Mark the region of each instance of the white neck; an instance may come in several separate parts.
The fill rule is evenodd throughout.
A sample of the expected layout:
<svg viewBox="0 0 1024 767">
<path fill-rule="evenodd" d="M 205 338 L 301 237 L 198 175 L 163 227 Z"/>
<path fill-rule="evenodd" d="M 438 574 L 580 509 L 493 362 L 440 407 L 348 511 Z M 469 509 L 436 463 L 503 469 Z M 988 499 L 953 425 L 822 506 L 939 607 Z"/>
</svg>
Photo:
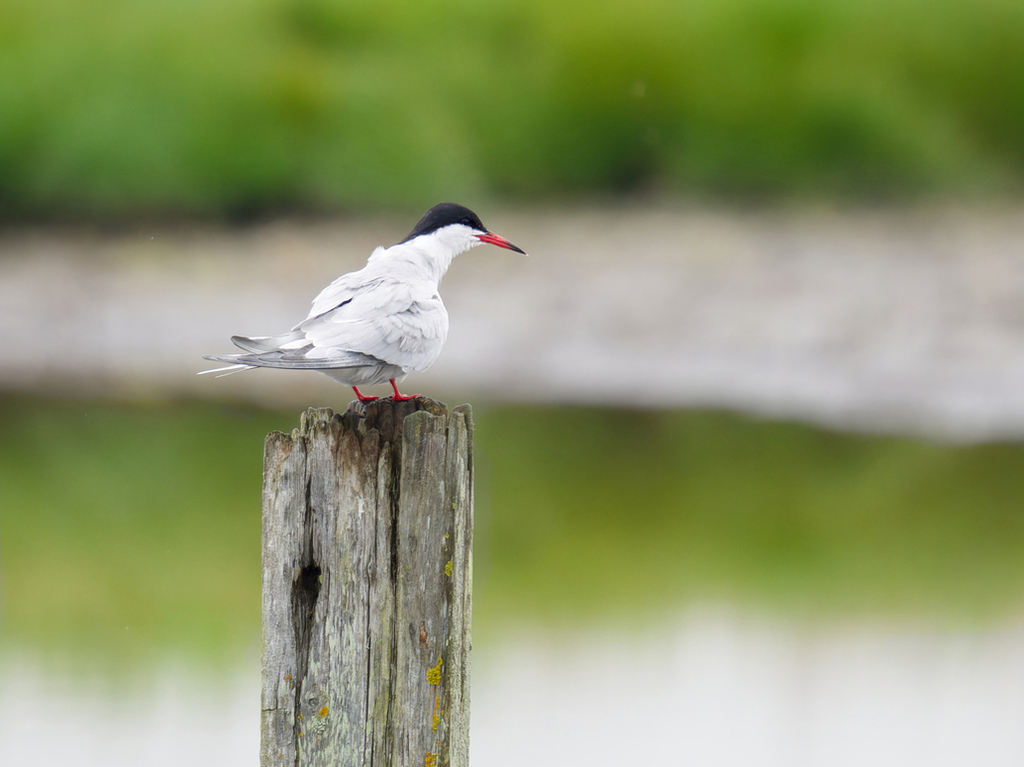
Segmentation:
<svg viewBox="0 0 1024 767">
<path fill-rule="evenodd" d="M 482 243 L 476 238 L 474 230 L 462 225 L 450 225 L 431 233 L 419 236 L 409 241 L 394 245 L 389 248 L 376 251 L 370 258 L 368 265 L 379 262 L 390 270 L 402 271 L 418 278 L 439 283 L 447 271 L 454 257 Z"/>
</svg>

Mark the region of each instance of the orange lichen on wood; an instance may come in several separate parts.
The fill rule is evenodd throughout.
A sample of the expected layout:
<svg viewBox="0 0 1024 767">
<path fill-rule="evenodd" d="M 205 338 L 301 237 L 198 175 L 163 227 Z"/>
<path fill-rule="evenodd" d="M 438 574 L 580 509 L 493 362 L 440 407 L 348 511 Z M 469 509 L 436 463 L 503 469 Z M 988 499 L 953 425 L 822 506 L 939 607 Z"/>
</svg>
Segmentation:
<svg viewBox="0 0 1024 767">
<path fill-rule="evenodd" d="M 443 663 L 443 660 L 440 656 L 436 666 L 427 670 L 426 675 L 427 682 L 432 685 L 439 685 L 441 678 L 441 667 Z"/>
</svg>

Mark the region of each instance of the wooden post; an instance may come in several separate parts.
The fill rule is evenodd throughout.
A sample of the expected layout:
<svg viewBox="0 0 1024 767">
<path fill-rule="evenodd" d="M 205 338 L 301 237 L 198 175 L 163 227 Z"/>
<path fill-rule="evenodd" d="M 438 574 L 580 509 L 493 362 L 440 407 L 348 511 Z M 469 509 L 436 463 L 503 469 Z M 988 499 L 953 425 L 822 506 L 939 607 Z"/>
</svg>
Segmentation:
<svg viewBox="0 0 1024 767">
<path fill-rule="evenodd" d="M 472 415 L 468 404 L 452 409 L 427 398 L 398 402 L 378 400 L 336 416 L 330 409 L 309 409 L 292 435 L 275 432 L 266 437 L 264 460 L 262 563 L 262 687 L 261 766 L 424 767 L 464 767 L 468 764 L 469 694 L 473 506 Z"/>
</svg>

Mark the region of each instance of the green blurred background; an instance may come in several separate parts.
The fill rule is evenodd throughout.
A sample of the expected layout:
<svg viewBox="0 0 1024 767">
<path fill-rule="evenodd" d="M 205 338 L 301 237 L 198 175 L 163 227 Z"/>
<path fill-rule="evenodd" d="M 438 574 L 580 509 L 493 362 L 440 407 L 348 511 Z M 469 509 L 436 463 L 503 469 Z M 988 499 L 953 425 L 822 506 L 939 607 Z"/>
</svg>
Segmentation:
<svg viewBox="0 0 1024 767">
<path fill-rule="evenodd" d="M 715 412 L 478 404 L 476 410 L 477 484 L 474 633 L 483 649 L 514 627 L 532 626 L 555 632 L 606 627 L 639 634 L 694 602 L 720 601 L 801 620 L 828 621 L 850 616 L 890 621 L 925 618 L 951 628 L 996 625 L 1017 613 L 1024 595 L 1024 446 L 1017 444 L 936 445 L 918 439 L 837 433 L 810 426 Z M 143 672 L 165 653 L 184 654 L 200 664 L 221 665 L 258 643 L 262 438 L 270 431 L 296 428 L 298 415 L 232 404 L 175 402 L 132 403 L 7 395 L 0 398 L 0 476 L 5 587 L 5 638 L 8 649 L 31 650 L 66 672 L 100 671 L 124 678 Z"/>
<path fill-rule="evenodd" d="M 826 195 L 841 199 L 1020 193 L 1024 166 L 1024 5 L 1014 0 L 983 0 L 970 4 L 939 0 L 726 0 L 717 3 L 653 0 L 639 2 L 412 2 L 356 3 L 333 0 L 263 0 L 206 2 L 6 0 L 0 6 L 0 204 L 5 217 L 255 216 L 280 210 L 421 209 L 439 199 L 562 200 L 632 194 L 681 194 L 756 201 Z"/>
<path fill-rule="evenodd" d="M 352 2 L 325 0 L 89 0 L 0 0 L 0 238 L 31 226 L 255 223 L 281 216 L 416 215 L 439 199 L 518 209 L 627 204 L 755 206 L 1018 203 L 1024 185 L 1024 7 L 1020 0 L 837 0 L 764 0 L 600 2 Z M 716 411 L 571 407 L 475 400 L 479 451 L 476 622 L 478 648 L 517 627 L 643 629 L 697 600 L 718 600 L 814 621 L 843 616 L 896 621 L 923 617 L 944 626 L 987 627 L 1018 616 L 1024 596 L 1024 446 L 1018 443 L 950 445 L 908 436 L 872 436 Z M 264 434 L 295 427 L 298 413 L 216 401 L 119 402 L 33 394 L 27 384 L 0 395 L 0 564 L 3 576 L 3 644 L 6 654 L 29 652 L 58 673 L 134 678 L 170 654 L 204 667 L 227 667 L 258 646 L 260 459 Z M 529 232 L 503 232 L 527 248 Z"/>
</svg>

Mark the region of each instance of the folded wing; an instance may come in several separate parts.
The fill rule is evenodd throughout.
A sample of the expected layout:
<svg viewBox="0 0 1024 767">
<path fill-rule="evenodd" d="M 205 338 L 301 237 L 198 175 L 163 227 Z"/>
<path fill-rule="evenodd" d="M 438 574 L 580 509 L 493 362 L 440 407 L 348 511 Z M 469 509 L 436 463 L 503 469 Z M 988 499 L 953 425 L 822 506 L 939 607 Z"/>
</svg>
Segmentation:
<svg viewBox="0 0 1024 767">
<path fill-rule="evenodd" d="M 309 356 L 329 350 L 345 350 L 367 355 L 410 371 L 424 371 L 435 361 L 442 348 L 448 332 L 448 314 L 434 286 L 424 283 L 400 282 L 380 277 L 371 288 L 350 293 L 332 307 L 320 313 L 312 315 L 295 328 L 315 349 Z"/>
</svg>

